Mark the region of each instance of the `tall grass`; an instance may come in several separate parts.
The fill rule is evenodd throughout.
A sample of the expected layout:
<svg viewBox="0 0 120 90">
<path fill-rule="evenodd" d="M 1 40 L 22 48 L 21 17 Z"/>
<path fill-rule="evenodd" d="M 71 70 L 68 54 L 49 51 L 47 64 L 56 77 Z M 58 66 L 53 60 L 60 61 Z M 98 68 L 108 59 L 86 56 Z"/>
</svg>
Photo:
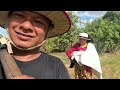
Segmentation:
<svg viewBox="0 0 120 90">
<path fill-rule="evenodd" d="M 100 57 L 102 69 L 103 74 L 103 78 L 106 79 L 120 79 L 120 50 L 114 53 L 109 54 L 105 54 L 101 56 Z"/>
</svg>

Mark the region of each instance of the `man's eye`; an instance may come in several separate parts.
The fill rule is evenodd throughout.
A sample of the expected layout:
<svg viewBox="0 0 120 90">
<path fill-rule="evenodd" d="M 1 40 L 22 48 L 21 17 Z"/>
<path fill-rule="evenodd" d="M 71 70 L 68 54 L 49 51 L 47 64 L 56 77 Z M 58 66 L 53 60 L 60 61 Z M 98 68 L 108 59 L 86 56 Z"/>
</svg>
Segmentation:
<svg viewBox="0 0 120 90">
<path fill-rule="evenodd" d="M 37 24 L 45 25 L 40 21 L 36 20 L 33 21 Z"/>
</svg>

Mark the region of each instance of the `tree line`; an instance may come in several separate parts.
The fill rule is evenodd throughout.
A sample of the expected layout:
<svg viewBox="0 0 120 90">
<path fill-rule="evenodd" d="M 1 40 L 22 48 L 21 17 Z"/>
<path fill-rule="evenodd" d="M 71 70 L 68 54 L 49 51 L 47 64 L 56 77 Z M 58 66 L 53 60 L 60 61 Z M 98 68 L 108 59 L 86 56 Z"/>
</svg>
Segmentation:
<svg viewBox="0 0 120 90">
<path fill-rule="evenodd" d="M 77 42 L 78 42 L 78 34 L 82 32 L 85 32 L 89 34 L 89 38 L 93 39 L 92 40 L 92 41 L 96 47 L 96 48 L 99 53 L 112 52 L 113 52 L 120 48 L 120 11 L 110 11 L 106 12 L 104 16 L 101 17 L 94 20 L 95 21 L 85 23 L 81 21 L 79 16 L 77 16 L 74 12 L 70 11 L 68 12 L 72 20 L 72 26 L 69 32 L 65 33 L 64 35 L 48 39 L 47 41 L 46 39 L 46 43 L 42 46 L 42 50 L 45 52 L 51 53 L 52 52 L 65 52 L 66 50 Z M 81 27 L 77 25 L 79 24 L 79 25 L 83 24 L 84 26 L 85 27 Z"/>
</svg>

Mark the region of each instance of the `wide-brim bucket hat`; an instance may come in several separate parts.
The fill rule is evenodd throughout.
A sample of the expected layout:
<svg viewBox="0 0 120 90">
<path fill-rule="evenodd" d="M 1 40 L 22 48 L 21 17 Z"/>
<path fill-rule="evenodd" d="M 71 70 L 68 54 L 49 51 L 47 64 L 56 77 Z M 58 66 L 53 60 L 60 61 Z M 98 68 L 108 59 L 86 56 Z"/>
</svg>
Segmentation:
<svg viewBox="0 0 120 90">
<path fill-rule="evenodd" d="M 71 20 L 69 16 L 66 11 L 34 11 L 32 12 L 36 12 L 44 16 L 50 20 L 51 20 L 53 25 L 54 25 L 54 28 L 51 30 L 49 32 L 47 36 L 49 38 L 61 35 L 65 33 L 70 30 L 71 26 Z M 8 15 L 9 11 L 0 11 L 0 26 L 4 28 L 5 28 L 5 25 L 8 19 Z"/>
<path fill-rule="evenodd" d="M 79 36 L 79 38 L 82 38 L 87 40 L 91 40 L 92 39 L 88 38 L 88 34 L 86 33 L 80 33 Z"/>
</svg>

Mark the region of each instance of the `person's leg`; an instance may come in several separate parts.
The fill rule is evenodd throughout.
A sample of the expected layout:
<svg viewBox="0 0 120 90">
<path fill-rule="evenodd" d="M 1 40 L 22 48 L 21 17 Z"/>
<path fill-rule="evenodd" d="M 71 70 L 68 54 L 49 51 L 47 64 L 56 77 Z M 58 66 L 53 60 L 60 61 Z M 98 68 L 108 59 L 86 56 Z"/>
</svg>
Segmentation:
<svg viewBox="0 0 120 90">
<path fill-rule="evenodd" d="M 74 69 L 75 67 L 75 79 L 83 79 L 82 76 L 82 71 L 80 70 L 82 70 L 81 66 L 78 65 L 80 64 L 75 64 Z"/>
<path fill-rule="evenodd" d="M 75 59 L 74 59 L 71 61 L 70 68 L 73 68 L 76 63 L 77 63 Z"/>
<path fill-rule="evenodd" d="M 73 68 L 75 64 L 72 62 L 71 61 L 69 68 Z"/>
<path fill-rule="evenodd" d="M 75 65 L 74 67 L 75 79 L 77 79 L 77 66 Z"/>
<path fill-rule="evenodd" d="M 91 68 L 87 66 L 85 66 L 85 71 L 86 79 L 92 79 L 92 68 Z"/>
</svg>

